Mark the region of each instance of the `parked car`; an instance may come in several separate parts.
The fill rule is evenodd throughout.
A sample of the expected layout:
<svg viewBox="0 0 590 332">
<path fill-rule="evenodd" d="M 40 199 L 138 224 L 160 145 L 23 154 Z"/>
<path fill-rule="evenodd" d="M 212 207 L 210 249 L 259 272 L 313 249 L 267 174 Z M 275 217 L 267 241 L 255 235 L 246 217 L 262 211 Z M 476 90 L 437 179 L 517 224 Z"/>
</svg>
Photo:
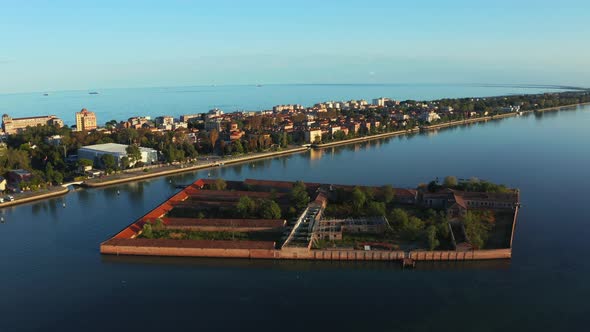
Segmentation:
<svg viewBox="0 0 590 332">
<path fill-rule="evenodd" d="M 0 197 L 0 203 L 4 203 L 4 198 Z"/>
<path fill-rule="evenodd" d="M 8 201 L 13 201 L 15 200 L 13 196 L 11 195 L 9 195 L 4 199 Z"/>
</svg>

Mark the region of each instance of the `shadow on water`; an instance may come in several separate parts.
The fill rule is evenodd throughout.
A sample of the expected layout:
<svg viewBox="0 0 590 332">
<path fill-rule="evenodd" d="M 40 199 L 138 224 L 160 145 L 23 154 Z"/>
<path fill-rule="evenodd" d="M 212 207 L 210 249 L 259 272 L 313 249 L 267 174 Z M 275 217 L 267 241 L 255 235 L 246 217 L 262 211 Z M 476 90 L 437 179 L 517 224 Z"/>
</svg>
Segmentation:
<svg viewBox="0 0 590 332">
<path fill-rule="evenodd" d="M 104 187 L 103 191 L 102 191 L 105 198 L 110 198 L 116 195 L 120 192 L 120 190 L 118 186 L 106 186 L 108 187 Z"/>
<path fill-rule="evenodd" d="M 560 111 L 556 110 L 550 110 L 546 111 L 540 112 L 535 112 L 533 113 L 536 120 L 540 120 L 554 118 L 559 116 Z M 574 108 L 572 109 L 567 109 L 568 110 L 577 110 Z M 562 109 L 565 111 L 566 109 Z"/>
<path fill-rule="evenodd" d="M 176 266 L 188 266 L 210 268 L 268 269 L 291 271 L 334 270 L 371 270 L 409 271 L 413 269 L 403 269 L 400 261 L 325 261 L 303 260 L 280 260 L 216 258 L 184 257 L 127 256 L 101 255 L 101 262 L 107 264 L 157 265 Z M 510 260 L 490 260 L 488 261 L 477 261 L 417 262 L 415 270 L 420 271 L 436 270 L 440 271 L 449 270 L 453 271 L 462 270 L 506 270 L 510 268 Z"/>
<path fill-rule="evenodd" d="M 31 209 L 32 215 L 36 216 L 42 213 L 48 213 L 52 216 L 55 217 L 59 208 L 61 208 L 64 203 L 64 198 L 62 197 L 52 199 L 43 201 L 38 201 L 31 204 Z"/>
<path fill-rule="evenodd" d="M 143 201 L 144 192 L 146 187 L 149 187 L 150 181 L 139 181 L 137 182 L 132 182 L 125 185 L 121 188 L 121 192 L 126 193 L 128 197 L 130 202 L 139 203 Z"/>
</svg>

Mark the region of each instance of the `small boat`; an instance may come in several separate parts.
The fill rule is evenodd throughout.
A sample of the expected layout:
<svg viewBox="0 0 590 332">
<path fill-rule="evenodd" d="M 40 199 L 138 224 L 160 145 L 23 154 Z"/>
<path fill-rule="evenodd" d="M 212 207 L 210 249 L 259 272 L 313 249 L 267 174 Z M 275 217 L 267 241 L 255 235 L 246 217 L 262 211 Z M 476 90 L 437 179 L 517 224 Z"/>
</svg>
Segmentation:
<svg viewBox="0 0 590 332">
<path fill-rule="evenodd" d="M 257 84 L 256 87 L 262 87 L 262 85 L 261 84 Z"/>
<path fill-rule="evenodd" d="M 91 91 L 90 93 L 89 91 L 89 94 L 94 95 L 100 94 L 99 93 L 95 91 Z"/>
<path fill-rule="evenodd" d="M 44 93 L 43 96 L 49 96 L 49 94 L 48 93 Z"/>
</svg>

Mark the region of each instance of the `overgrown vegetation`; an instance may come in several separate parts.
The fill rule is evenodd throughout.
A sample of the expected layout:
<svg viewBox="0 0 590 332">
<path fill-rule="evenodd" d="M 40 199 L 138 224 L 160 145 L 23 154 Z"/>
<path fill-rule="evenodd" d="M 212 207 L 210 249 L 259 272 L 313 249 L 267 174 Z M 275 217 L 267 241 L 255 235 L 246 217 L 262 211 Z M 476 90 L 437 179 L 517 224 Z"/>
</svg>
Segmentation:
<svg viewBox="0 0 590 332">
<path fill-rule="evenodd" d="M 437 212 L 431 209 L 423 209 L 417 206 L 400 205 L 395 203 L 395 191 L 392 186 L 387 185 L 379 188 L 356 187 L 351 190 L 337 189 L 334 194 L 335 199 L 329 203 L 325 213 L 326 217 L 331 218 L 365 217 L 376 216 L 385 216 L 389 222 L 389 229 L 382 235 L 367 234 L 363 236 L 364 240 L 370 239 L 395 244 L 415 242 L 422 243 L 431 250 L 442 248 L 450 249 L 451 243 L 447 217 L 444 211 Z M 344 236 L 349 240 L 339 243 L 339 245 L 350 245 L 351 239 L 359 238 L 358 234 Z"/>
<path fill-rule="evenodd" d="M 495 219 L 493 213 L 490 211 L 468 211 L 462 220 L 465 228 L 465 232 L 468 239 L 471 244 L 477 249 L 483 249 L 490 235 L 490 232 L 494 224 Z"/>
<path fill-rule="evenodd" d="M 426 186 L 428 191 L 435 192 L 441 189 L 446 188 L 458 190 L 463 191 L 476 192 L 499 193 L 505 193 L 510 192 L 509 188 L 502 184 L 497 184 L 487 181 L 478 179 L 474 177 L 468 180 L 459 180 L 454 176 L 448 176 L 444 178 L 442 186 L 435 180 L 432 181 Z"/>
<path fill-rule="evenodd" d="M 242 232 L 220 231 L 197 231 L 189 230 L 167 229 L 161 219 L 157 219 L 152 222 L 148 222 L 144 224 L 142 231 L 138 238 L 155 239 L 173 239 L 177 240 L 181 239 L 192 240 L 241 240 L 264 241 L 276 241 L 280 236 L 280 234 L 269 232 Z"/>
<path fill-rule="evenodd" d="M 252 199 L 247 196 L 241 196 L 236 207 L 237 213 L 241 218 L 250 218 L 273 219 L 281 219 L 281 209 L 279 205 L 274 201 L 269 199 Z"/>
<path fill-rule="evenodd" d="M 305 184 L 301 181 L 297 181 L 293 186 L 290 195 L 290 200 L 293 205 L 297 210 L 301 210 L 305 208 L 308 204 L 310 200 L 310 197 L 307 191 Z"/>
</svg>

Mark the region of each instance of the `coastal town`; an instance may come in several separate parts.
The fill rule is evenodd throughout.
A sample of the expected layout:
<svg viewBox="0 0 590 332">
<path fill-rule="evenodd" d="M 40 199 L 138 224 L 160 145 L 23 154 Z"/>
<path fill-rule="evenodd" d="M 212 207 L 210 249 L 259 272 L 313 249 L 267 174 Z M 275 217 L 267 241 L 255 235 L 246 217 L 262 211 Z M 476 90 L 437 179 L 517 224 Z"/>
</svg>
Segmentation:
<svg viewBox="0 0 590 332">
<path fill-rule="evenodd" d="M 100 127 L 97 114 L 91 110 L 83 109 L 75 113 L 75 124 L 70 126 L 54 115 L 18 118 L 5 114 L 2 118 L 2 142 L 0 148 L 0 190 L 9 196 L 3 196 L 1 204 L 24 202 L 19 198 L 62 194 L 68 191 L 61 187 L 71 183 L 81 185 L 96 186 L 117 183 L 177 172 L 220 166 L 231 163 L 340 144 L 352 143 L 371 139 L 438 129 L 447 126 L 462 125 L 590 102 L 590 92 L 582 90 L 556 93 L 477 98 L 444 99 L 432 101 L 396 100 L 388 98 L 377 98 L 369 102 L 365 100 L 335 101 L 323 102 L 307 107 L 300 105 L 277 105 L 268 110 L 247 112 L 242 111 L 230 112 L 214 109 L 204 113 L 186 114 L 176 117 L 169 115 L 155 117 L 143 116 L 132 117 L 124 121 L 110 120 Z"/>
<path fill-rule="evenodd" d="M 226 181 L 222 179 L 199 179 L 176 194 L 100 245 L 102 254 L 281 259 L 346 260 L 367 260 L 400 261 L 412 267 L 419 260 L 454 260 L 506 259 L 511 257 L 512 242 L 520 201 L 520 191 L 477 179 L 461 180 L 448 175 L 441 184 L 436 180 L 413 189 L 395 188 L 390 185 L 375 187 L 247 179 L 243 181 Z"/>
</svg>

